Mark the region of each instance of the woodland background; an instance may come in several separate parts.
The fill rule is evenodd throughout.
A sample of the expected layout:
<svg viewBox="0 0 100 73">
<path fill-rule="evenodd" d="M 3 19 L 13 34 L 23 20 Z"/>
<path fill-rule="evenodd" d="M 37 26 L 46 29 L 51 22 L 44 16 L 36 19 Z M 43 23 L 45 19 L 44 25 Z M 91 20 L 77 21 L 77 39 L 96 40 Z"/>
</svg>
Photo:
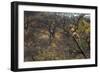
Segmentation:
<svg viewBox="0 0 100 73">
<path fill-rule="evenodd" d="M 54 60 L 71 59 L 83 59 L 90 58 L 90 24 L 90 14 L 74 13 L 55 12 L 38 12 L 24 11 L 24 55 L 25 61 L 33 61 L 50 60 Z"/>
</svg>

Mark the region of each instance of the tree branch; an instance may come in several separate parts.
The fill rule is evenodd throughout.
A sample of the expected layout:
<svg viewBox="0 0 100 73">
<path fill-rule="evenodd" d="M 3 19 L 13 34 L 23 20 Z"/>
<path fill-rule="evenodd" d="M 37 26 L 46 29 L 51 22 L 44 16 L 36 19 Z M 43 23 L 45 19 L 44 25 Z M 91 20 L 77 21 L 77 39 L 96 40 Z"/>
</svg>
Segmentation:
<svg viewBox="0 0 100 73">
<path fill-rule="evenodd" d="M 85 53 L 79 45 L 77 41 L 73 35 L 72 39 L 73 38 L 76 44 L 84 57 L 84 58 L 88 58 L 87 57 Z"/>
</svg>

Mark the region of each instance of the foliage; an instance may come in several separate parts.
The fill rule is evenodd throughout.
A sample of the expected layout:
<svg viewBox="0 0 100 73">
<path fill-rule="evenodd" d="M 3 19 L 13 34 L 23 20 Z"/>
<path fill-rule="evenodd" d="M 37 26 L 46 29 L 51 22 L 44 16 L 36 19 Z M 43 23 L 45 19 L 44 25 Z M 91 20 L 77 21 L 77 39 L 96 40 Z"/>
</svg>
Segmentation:
<svg viewBox="0 0 100 73">
<path fill-rule="evenodd" d="M 43 49 L 39 50 L 36 56 L 33 56 L 34 59 L 37 60 L 41 61 L 42 59 L 42 61 L 47 60 L 54 60 L 65 59 L 65 57 L 64 53 L 54 48 L 45 49 L 41 48 Z"/>
</svg>

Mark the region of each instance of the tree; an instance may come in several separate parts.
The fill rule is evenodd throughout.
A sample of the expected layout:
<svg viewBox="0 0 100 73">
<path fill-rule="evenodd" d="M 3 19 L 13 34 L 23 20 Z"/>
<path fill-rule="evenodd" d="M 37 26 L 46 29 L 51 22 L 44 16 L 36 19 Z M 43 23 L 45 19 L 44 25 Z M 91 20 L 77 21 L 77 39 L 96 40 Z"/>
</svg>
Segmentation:
<svg viewBox="0 0 100 73">
<path fill-rule="evenodd" d="M 82 19 L 84 16 L 84 14 L 80 14 L 77 19 L 77 21 L 76 21 L 72 24 L 71 24 L 68 26 L 67 27 L 66 23 L 67 25 L 66 20 L 63 16 L 63 28 L 64 32 L 68 33 L 64 35 L 68 36 L 67 35 L 69 34 L 73 39 L 77 46 L 80 50 L 82 54 L 84 57 L 84 58 L 88 58 L 87 57 L 85 53 L 81 47 L 80 46 L 77 40 L 77 39 L 81 39 L 79 38 L 79 34 L 77 32 L 79 24 L 79 23 Z"/>
</svg>

